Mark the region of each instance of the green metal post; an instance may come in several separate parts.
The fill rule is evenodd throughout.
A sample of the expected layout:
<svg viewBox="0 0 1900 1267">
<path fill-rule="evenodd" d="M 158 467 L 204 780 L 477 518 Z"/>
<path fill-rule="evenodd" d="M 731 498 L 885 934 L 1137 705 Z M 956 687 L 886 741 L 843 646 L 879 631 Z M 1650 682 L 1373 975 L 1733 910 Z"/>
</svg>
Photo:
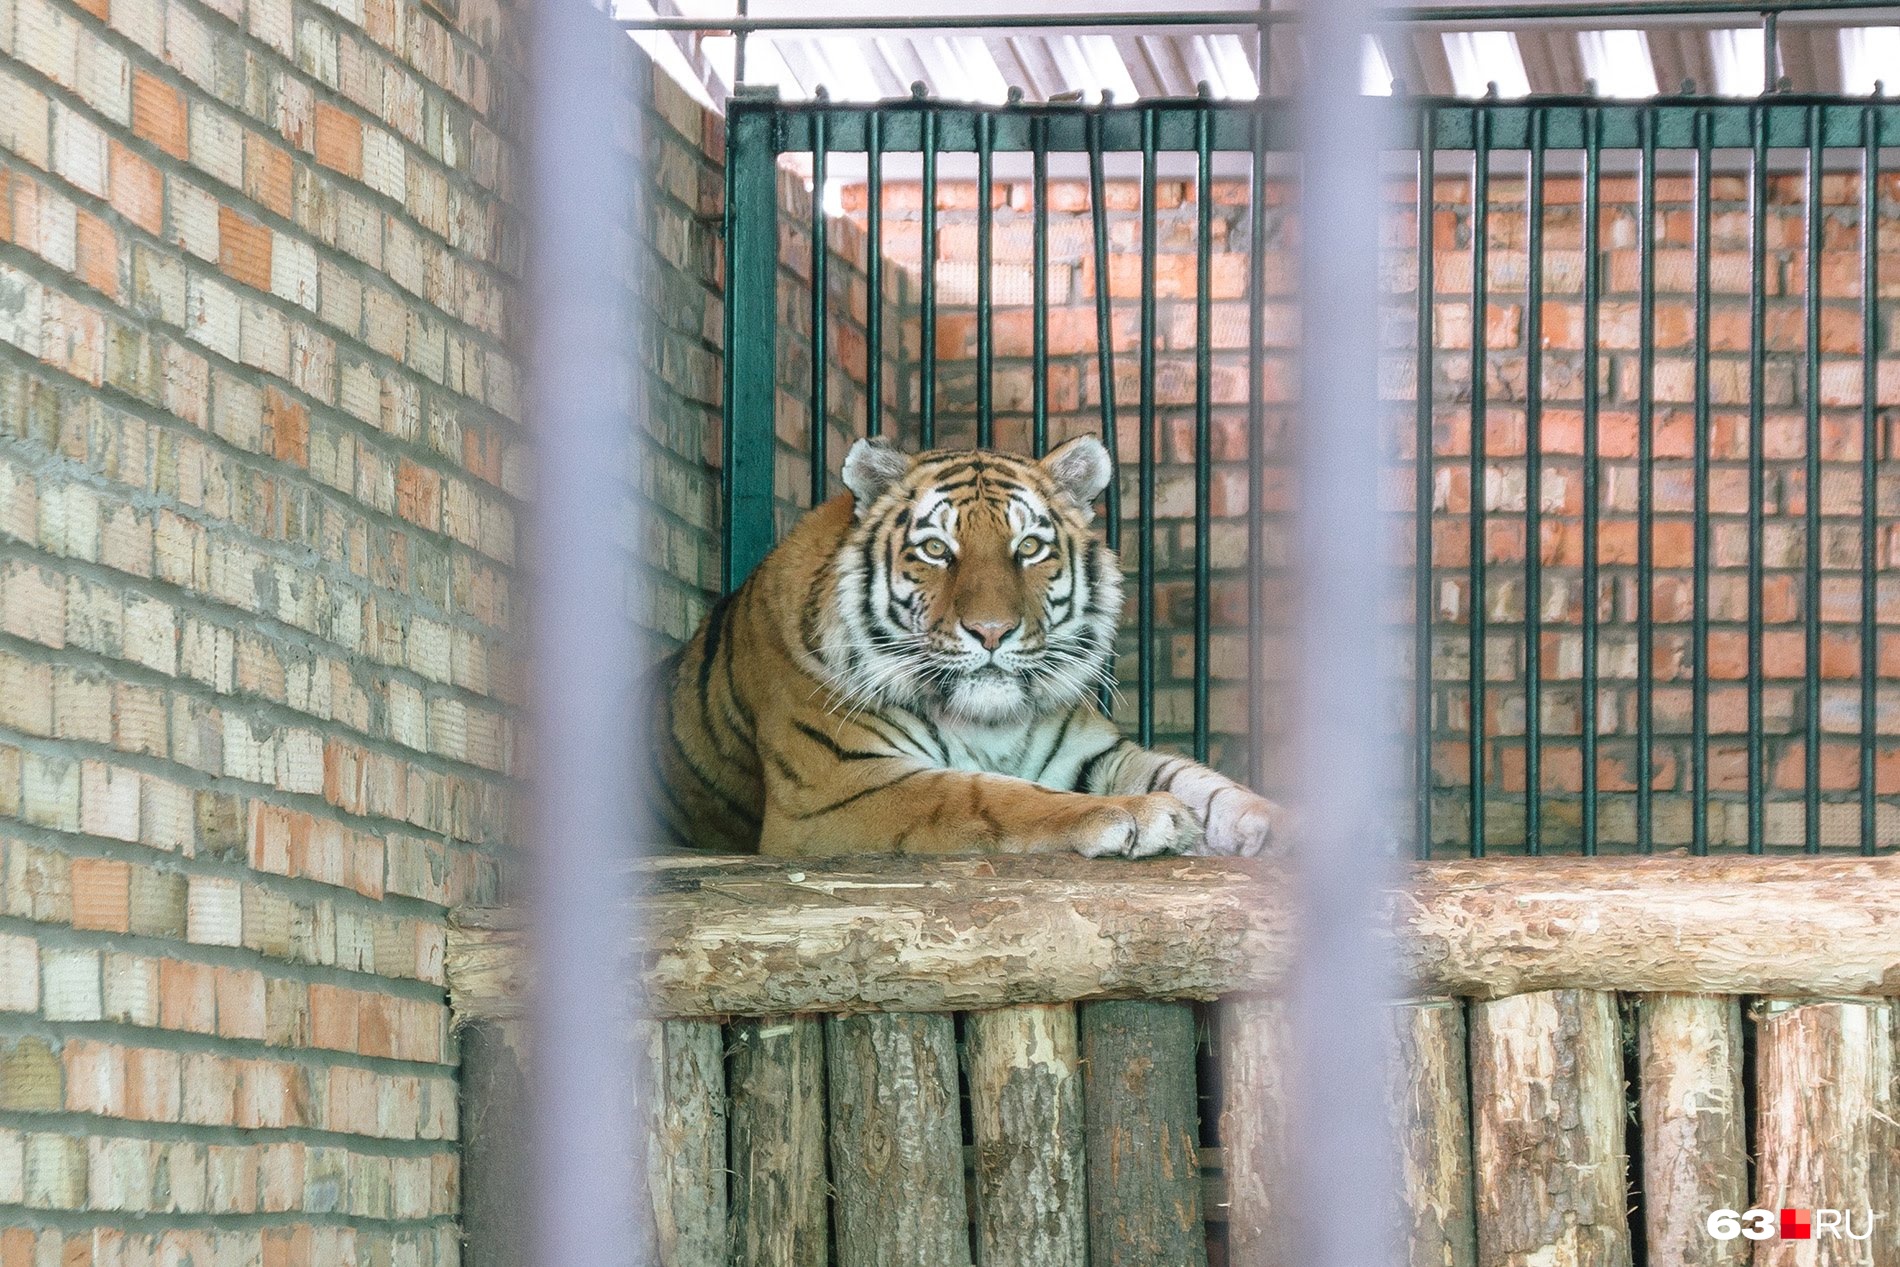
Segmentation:
<svg viewBox="0 0 1900 1267">
<path fill-rule="evenodd" d="M 1753 130 L 1749 197 L 1751 274 L 1748 451 L 1747 659 L 1746 668 L 1747 724 L 1747 850 L 1758 855 L 1764 848 L 1765 790 L 1763 715 L 1763 657 L 1764 623 L 1763 595 L 1765 471 L 1765 328 L 1766 314 L 1765 273 L 1768 194 L 1767 118 L 1758 111 L 1750 117 Z"/>
<path fill-rule="evenodd" d="M 920 279 L 920 437 L 923 449 L 931 449 L 936 443 L 937 314 L 937 155 L 939 115 L 933 107 L 925 112 L 922 119 L 922 207 Z M 912 90 L 920 97 L 922 87 L 920 83 Z"/>
<path fill-rule="evenodd" d="M 1657 118 L 1653 109 L 1645 109 L 1638 117 L 1641 128 L 1641 177 L 1638 214 L 1639 288 L 1638 423 L 1637 657 L 1636 672 L 1637 737 L 1636 782 L 1636 832 L 1638 849 L 1645 853 L 1653 851 L 1654 745 L 1654 539 L 1653 520 L 1654 458 L 1655 263 Z"/>
<path fill-rule="evenodd" d="M 1471 857 L 1484 857 L 1486 850 L 1486 784 L 1487 540 L 1487 324 L 1490 113 L 1481 107 L 1473 109 L 1474 173 L 1472 191 L 1472 289 L 1470 327 L 1469 518 L 1470 536 L 1470 591 L 1468 603 L 1469 655 L 1469 828 Z"/>
<path fill-rule="evenodd" d="M 883 221 L 882 135 L 883 111 L 874 111 L 866 118 L 867 206 L 866 234 L 867 328 L 867 364 L 866 368 L 867 432 L 873 437 L 882 435 L 883 411 Z"/>
<path fill-rule="evenodd" d="M 1434 467 L 1435 221 L 1435 115 L 1429 108 L 1421 111 L 1418 165 L 1417 227 L 1414 533 L 1414 737 L 1415 856 L 1427 860 L 1432 854 L 1432 720 L 1433 558 Z"/>
<path fill-rule="evenodd" d="M 1821 107 L 1813 105 L 1808 112 L 1805 280 L 1804 293 L 1806 325 L 1805 554 L 1803 613 L 1805 642 L 1804 673 L 1805 768 L 1804 791 L 1804 846 L 1810 854 L 1821 849 L 1821 627 L 1822 497 L 1820 396 L 1821 330 L 1821 257 L 1825 216 L 1822 200 L 1823 148 Z"/>
<path fill-rule="evenodd" d="M 983 448 L 991 447 L 993 432 L 993 157 L 995 116 L 983 113 L 977 117 L 977 232 L 977 401 L 976 444 Z"/>
<path fill-rule="evenodd" d="M 1861 128 L 1862 144 L 1861 236 L 1862 392 L 1860 556 L 1860 660 L 1861 670 L 1859 724 L 1860 758 L 1860 852 L 1871 856 L 1876 850 L 1877 650 L 1877 463 L 1879 443 L 1877 396 L 1878 292 L 1880 143 L 1880 119 L 1873 106 L 1863 108 Z"/>
<path fill-rule="evenodd" d="M 1153 744 L 1155 605 L 1155 539 L 1156 315 L 1157 217 L 1155 112 L 1152 108 L 1141 111 L 1141 219 L 1139 327 L 1139 395 L 1138 482 L 1140 546 L 1137 588 L 1137 740 L 1145 746 Z"/>
<path fill-rule="evenodd" d="M 722 586 L 728 592 L 737 587 L 772 547 L 775 533 L 773 520 L 777 317 L 777 154 L 772 135 L 776 102 L 769 96 L 747 92 L 730 98 L 727 134 L 727 191 L 725 224 L 728 288 L 725 328 L 727 425 L 724 432 L 722 480 L 725 549 L 722 561 Z"/>
<path fill-rule="evenodd" d="M 1711 536 L 1709 493 L 1710 447 L 1710 376 L 1709 372 L 1710 244 L 1712 140 L 1709 116 L 1699 112 L 1696 127 L 1697 160 L 1694 203 L 1696 331 L 1694 353 L 1694 538 L 1692 620 L 1692 853 L 1707 854 L 1709 793 L 1708 638 Z"/>
<path fill-rule="evenodd" d="M 1194 676 L 1193 750 L 1197 760 L 1204 762 L 1208 759 L 1210 723 L 1211 553 L 1211 344 L 1212 340 L 1211 277 L 1213 178 L 1211 115 L 1205 107 L 1208 87 L 1202 84 L 1203 108 L 1196 118 L 1197 170 L 1197 244 L 1195 481 L 1194 528 L 1195 537 Z"/>
<path fill-rule="evenodd" d="M 1582 688 L 1580 746 L 1582 769 L 1581 852 L 1587 856 L 1597 852 L 1598 814 L 1599 617 L 1600 553 L 1598 539 L 1601 494 L 1599 374 L 1600 370 L 1601 244 L 1601 110 L 1593 109 L 1585 115 L 1583 391 L 1583 439 Z"/>
<path fill-rule="evenodd" d="M 1547 116 L 1540 114 L 1534 120 L 1529 154 L 1527 210 L 1526 385 L 1525 413 L 1526 495 L 1525 586 L 1524 597 L 1526 832 L 1526 851 L 1534 856 L 1542 851 L 1542 621 L 1541 517 L 1542 473 L 1543 261 L 1546 148 L 1545 129 Z"/>
<path fill-rule="evenodd" d="M 1039 458 L 1048 448 L 1048 280 L 1049 275 L 1048 138 L 1048 119 L 1039 114 L 1031 122 L 1033 210 L 1032 325 L 1032 453 Z"/>
<path fill-rule="evenodd" d="M 828 323 L 829 257 L 828 222 L 823 203 L 827 172 L 827 135 L 829 119 L 822 109 L 823 97 L 819 98 L 821 109 L 813 115 L 810 290 L 810 325 L 811 377 L 809 395 L 810 504 L 815 507 L 823 503 L 828 495 L 829 330 Z"/>
</svg>

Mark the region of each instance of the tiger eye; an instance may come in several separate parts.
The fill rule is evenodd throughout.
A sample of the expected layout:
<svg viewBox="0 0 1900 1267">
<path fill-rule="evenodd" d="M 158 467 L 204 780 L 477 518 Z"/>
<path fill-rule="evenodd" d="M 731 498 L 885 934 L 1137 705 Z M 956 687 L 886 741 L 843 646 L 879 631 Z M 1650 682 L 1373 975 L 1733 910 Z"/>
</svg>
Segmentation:
<svg viewBox="0 0 1900 1267">
<path fill-rule="evenodd" d="M 1018 546 L 1016 552 L 1018 559 L 1025 563 L 1030 562 L 1043 552 L 1043 544 L 1038 538 L 1026 538 Z"/>
<path fill-rule="evenodd" d="M 935 561 L 941 561 L 948 557 L 949 550 L 946 544 L 940 539 L 930 538 L 921 543 L 919 550 L 922 555 L 928 559 Z"/>
</svg>

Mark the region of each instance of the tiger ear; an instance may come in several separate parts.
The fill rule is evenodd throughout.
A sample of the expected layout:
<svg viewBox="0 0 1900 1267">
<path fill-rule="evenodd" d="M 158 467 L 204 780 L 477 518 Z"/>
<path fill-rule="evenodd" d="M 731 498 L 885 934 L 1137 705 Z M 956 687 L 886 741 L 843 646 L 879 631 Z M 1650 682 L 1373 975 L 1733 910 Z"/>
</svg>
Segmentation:
<svg viewBox="0 0 1900 1267">
<path fill-rule="evenodd" d="M 842 471 L 843 481 L 854 497 L 856 515 L 862 517 L 870 506 L 909 471 L 912 458 L 881 439 L 871 438 L 855 440 L 845 459 Z"/>
<path fill-rule="evenodd" d="M 1060 488 L 1067 493 L 1086 514 L 1091 514 L 1091 505 L 1101 494 L 1113 477 L 1113 464 L 1104 445 L 1095 436 L 1083 435 L 1061 444 L 1041 459 L 1042 465 Z"/>
</svg>

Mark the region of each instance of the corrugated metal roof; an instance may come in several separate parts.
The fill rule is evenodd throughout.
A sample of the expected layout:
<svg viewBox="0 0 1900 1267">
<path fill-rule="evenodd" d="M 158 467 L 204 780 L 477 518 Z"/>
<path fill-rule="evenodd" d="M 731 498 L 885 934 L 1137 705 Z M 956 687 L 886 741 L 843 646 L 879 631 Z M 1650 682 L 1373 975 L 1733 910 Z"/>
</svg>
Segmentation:
<svg viewBox="0 0 1900 1267">
<path fill-rule="evenodd" d="M 875 30 L 873 23 L 894 18 L 962 17 L 971 0 L 749 0 L 752 19 L 831 17 L 866 22 L 863 32 L 755 32 L 745 40 L 746 82 L 775 85 L 789 99 L 811 98 L 822 87 L 836 100 L 870 100 L 906 96 L 916 82 L 943 99 L 1001 102 L 1012 88 L 1032 102 L 1112 92 L 1117 99 L 1192 95 L 1203 82 L 1217 98 L 1252 98 L 1261 90 L 1260 45 L 1250 0 L 1193 0 L 1195 10 L 1234 10 L 1234 26 L 1079 26 L 1073 29 Z M 1368 85 L 1387 72 L 1413 92 L 1480 96 L 1494 81 L 1505 94 L 1584 94 L 1594 78 L 1600 91 L 1632 96 L 1648 79 L 1627 59 L 1643 55 L 1659 92 L 1678 93 L 1689 80 L 1701 90 L 1750 96 L 1762 91 L 1762 34 L 1742 16 L 1621 17 L 1596 23 L 1575 19 L 1389 28 L 1368 51 Z M 1900 90 L 1900 8 L 1782 15 L 1779 30 L 1779 72 L 1794 91 L 1862 94 L 1878 79 Z M 732 86 L 737 39 L 715 32 L 636 34 L 666 66 L 717 106 Z M 1023 15 L 1074 14 L 1081 23 L 1108 13 L 1149 13 L 1164 23 L 1167 10 L 1148 0 L 988 0 L 984 12 Z M 737 16 L 739 0 L 615 0 L 617 18 L 672 17 L 712 20 Z M 1274 27 L 1264 78 L 1270 94 L 1297 91 L 1303 61 L 1297 27 Z M 1593 63 L 1619 72 L 1593 75 Z"/>
</svg>

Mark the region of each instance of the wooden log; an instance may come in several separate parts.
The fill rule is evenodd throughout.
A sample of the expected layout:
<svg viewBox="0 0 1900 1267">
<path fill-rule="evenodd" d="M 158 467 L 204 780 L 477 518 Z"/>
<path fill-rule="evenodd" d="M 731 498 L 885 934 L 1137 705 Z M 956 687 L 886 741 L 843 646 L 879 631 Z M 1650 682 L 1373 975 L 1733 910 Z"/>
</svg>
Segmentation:
<svg viewBox="0 0 1900 1267">
<path fill-rule="evenodd" d="M 831 1171 L 834 1194 L 837 1261 L 841 1267 L 961 1267 L 970 1261 L 954 1025 L 951 1016 L 918 1013 L 828 1017 L 826 1023 Z"/>
<path fill-rule="evenodd" d="M 530 1262 L 534 1213 L 528 1153 L 525 1090 L 527 1082 L 520 1021 L 487 1020 L 462 1026 L 460 1033 L 460 1101 L 463 1262 L 468 1267 L 519 1267 Z"/>
<path fill-rule="evenodd" d="M 966 1061 L 973 1131 L 978 1263 L 1025 1267 L 1087 1267 L 1087 1236 L 1082 1085 L 1076 1012 L 1070 1005 L 1026 1005 L 970 1014 L 965 1021 Z"/>
<path fill-rule="evenodd" d="M 1638 1060 L 1645 1237 L 1649 1261 L 1693 1267 L 1735 1267 L 1748 1261 L 1752 1242 L 1739 1238 L 1723 1241 L 1708 1235 L 1707 1218 L 1715 1209 L 1747 1209 L 1747 1157 L 1743 1076 L 1743 1039 L 1740 1000 L 1731 996 L 1674 994 L 1646 996 L 1638 1002 Z"/>
<path fill-rule="evenodd" d="M 725 1267 L 728 1251 L 727 1202 L 727 1162 L 728 1128 L 723 1027 L 711 1021 L 643 1022 L 649 1070 L 647 1169 L 660 1261 L 666 1267 Z"/>
<path fill-rule="evenodd" d="M 1204 1267 L 1207 1262 L 1198 1135 L 1196 1020 L 1191 1005 L 1180 1002 L 1109 1001 L 1084 1004 L 1079 1010 L 1086 1132 L 1090 1261 L 1093 1267 Z"/>
<path fill-rule="evenodd" d="M 1211 998 L 1242 992 L 1271 992 L 1284 977 L 1293 925 L 1272 863 L 1169 858 L 1137 863 L 1058 857 L 991 856 L 959 859 L 857 858 L 815 864 L 760 858 L 647 860 L 638 949 L 648 1008 L 659 1016 L 772 1015 L 800 1011 L 946 1011 L 1114 997 Z M 1388 902 L 1396 956 L 1407 986 L 1416 994 L 1485 998 L 1558 987 L 1611 991 L 1793 995 L 1888 995 L 1900 988 L 1900 858 L 1661 858 L 1628 859 L 1501 859 L 1418 863 Z M 447 966 L 458 1017 L 518 1014 L 524 965 L 519 918 L 507 912 L 462 911 L 452 930 Z"/>
<path fill-rule="evenodd" d="M 1900 1240 L 1894 1236 L 1896 1168 L 1900 1168 L 1900 1105 L 1896 1105 L 1894 1005 L 1884 1002 L 1770 1002 L 1763 1007 L 1757 1021 L 1757 1208 L 1827 1208 L 1848 1212 L 1855 1235 L 1864 1232 L 1871 1211 L 1875 1236 L 1860 1242 L 1831 1236 L 1819 1226 L 1808 1240 L 1774 1238 L 1754 1243 L 1754 1267 L 1826 1267 L 1835 1263 L 1892 1267 L 1900 1260 Z"/>
<path fill-rule="evenodd" d="M 1220 1138 L 1225 1166 L 1227 1249 L 1230 1267 L 1290 1267 L 1297 1261 L 1289 1234 L 1298 1216 L 1288 1203 L 1287 1136 L 1288 1108 L 1285 1003 L 1266 996 L 1236 996 L 1221 1001 L 1215 1016 L 1220 1049 L 1221 1105 Z"/>
<path fill-rule="evenodd" d="M 1522 995 L 1472 1004 L 1470 1058 L 1479 1267 L 1630 1267 L 1632 1250 L 1626 1214 L 1625 1110 L 1616 999 L 1600 992 L 1564 990 Z"/>
<path fill-rule="evenodd" d="M 1394 1040 L 1390 1101 L 1399 1171 L 1399 1234 L 1411 1267 L 1473 1267 L 1476 1260 L 1468 1090 L 1466 1028 L 1463 1005 L 1455 1000 L 1429 1000 L 1398 1005 L 1392 1012 Z"/>
<path fill-rule="evenodd" d="M 826 1194 L 824 1060 L 823 1029 L 818 1017 L 802 1015 L 739 1021 L 729 1027 L 730 1067 L 730 1197 L 731 1259 L 735 1267 L 827 1267 L 829 1259 Z"/>
</svg>

